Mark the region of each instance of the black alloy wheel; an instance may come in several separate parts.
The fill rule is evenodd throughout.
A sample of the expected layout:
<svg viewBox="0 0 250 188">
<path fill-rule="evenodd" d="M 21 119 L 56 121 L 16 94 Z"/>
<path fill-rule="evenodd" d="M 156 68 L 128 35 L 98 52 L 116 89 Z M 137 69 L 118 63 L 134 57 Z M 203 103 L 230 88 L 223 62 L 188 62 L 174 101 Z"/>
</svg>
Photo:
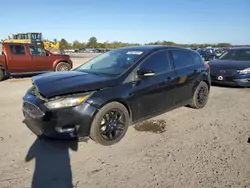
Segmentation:
<svg viewBox="0 0 250 188">
<path fill-rule="evenodd" d="M 105 114 L 101 122 L 100 127 L 100 133 L 104 139 L 109 140 L 107 141 L 112 141 L 120 137 L 122 134 L 125 128 L 126 122 L 124 113 L 121 110 L 117 109 L 112 109 Z"/>
<path fill-rule="evenodd" d="M 197 102 L 201 105 L 203 105 L 206 101 L 207 100 L 208 94 L 205 87 L 204 86 L 200 86 L 202 87 L 199 87 L 197 95 Z"/>
<path fill-rule="evenodd" d="M 206 82 L 202 81 L 201 81 L 197 87 L 193 95 L 192 103 L 189 106 L 193 108 L 199 109 L 204 107 L 206 104 L 208 100 L 209 94 L 209 88 Z"/>
<path fill-rule="evenodd" d="M 97 113 L 93 119 L 90 131 L 90 135 L 91 139 L 100 144 L 106 146 L 112 145 L 118 142 L 123 138 L 127 131 L 130 121 L 129 113 L 126 107 L 122 104 L 118 102 L 110 102 L 102 107 Z"/>
</svg>

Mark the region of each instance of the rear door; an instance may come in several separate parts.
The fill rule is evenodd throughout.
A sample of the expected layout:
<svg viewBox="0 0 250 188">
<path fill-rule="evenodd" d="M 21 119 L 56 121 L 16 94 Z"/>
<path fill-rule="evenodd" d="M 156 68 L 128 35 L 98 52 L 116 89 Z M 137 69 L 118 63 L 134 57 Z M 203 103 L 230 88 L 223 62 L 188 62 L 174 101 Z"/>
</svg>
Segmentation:
<svg viewBox="0 0 250 188">
<path fill-rule="evenodd" d="M 40 72 L 41 71 L 51 71 L 53 66 L 52 67 L 53 61 L 53 57 L 49 56 L 45 50 L 41 47 L 36 45 L 29 45 L 28 48 L 29 48 L 29 52 L 31 57 L 30 62 L 33 66 L 34 67 L 34 71 Z"/>
<path fill-rule="evenodd" d="M 175 100 L 177 104 L 180 103 L 184 102 L 192 98 L 193 94 L 193 86 L 197 83 L 195 83 L 198 78 L 200 74 L 201 68 L 201 62 L 202 60 L 200 56 L 194 52 L 193 53 L 183 49 L 175 49 L 170 51 L 172 58 L 171 58 L 173 62 L 175 71 L 177 75 L 178 80 L 177 85 L 177 94 Z"/>
<path fill-rule="evenodd" d="M 7 44 L 8 46 L 7 54 L 6 55 L 6 59 L 8 63 L 8 72 L 13 73 L 17 73 L 32 72 L 32 65 L 30 61 L 30 57 L 28 52 L 24 44 Z"/>
<path fill-rule="evenodd" d="M 139 70 L 149 70 L 153 71 L 156 75 L 149 77 L 140 79 L 137 83 L 135 87 L 136 87 L 134 91 L 135 100 L 134 102 L 138 104 L 138 109 L 139 119 L 152 115 L 158 112 L 169 108 L 174 105 L 174 97 L 175 93 L 174 89 L 176 86 L 176 81 L 175 77 L 176 77 L 175 73 L 171 66 L 170 60 L 168 54 L 166 50 L 160 50 L 155 52 L 142 62 L 138 69 Z"/>
</svg>

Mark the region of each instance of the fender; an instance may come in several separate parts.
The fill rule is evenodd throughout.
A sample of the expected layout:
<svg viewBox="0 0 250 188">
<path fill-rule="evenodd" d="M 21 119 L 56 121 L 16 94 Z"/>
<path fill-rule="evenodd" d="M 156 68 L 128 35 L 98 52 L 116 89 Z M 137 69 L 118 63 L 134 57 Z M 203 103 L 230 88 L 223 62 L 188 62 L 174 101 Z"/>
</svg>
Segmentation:
<svg viewBox="0 0 250 188">
<path fill-rule="evenodd" d="M 211 82 L 212 81 L 208 79 L 209 77 L 209 73 L 205 72 L 202 72 L 194 85 L 194 88 L 193 86 L 192 91 L 193 95 L 195 91 L 201 81 L 203 81 L 207 83 L 208 84 L 208 88 L 210 92 Z"/>
<path fill-rule="evenodd" d="M 93 96 L 93 98 L 89 100 L 85 101 L 88 103 L 95 107 L 95 108 L 100 109 L 107 104 L 111 102 L 118 102 L 125 106 L 128 111 L 130 118 L 131 121 L 132 119 L 132 114 L 136 112 L 136 109 L 133 108 L 133 106 L 131 106 L 130 102 L 126 102 L 129 97 L 129 92 L 122 95 L 117 95 L 117 97 L 116 98 L 112 98 L 112 95 L 108 94 L 110 92 L 109 90 L 107 94 L 106 91 L 106 89 L 110 90 L 112 88 L 106 88 L 102 90 L 102 94 L 99 94 L 106 97 L 102 98 L 99 98 L 99 96 Z M 116 91 L 114 90 L 113 92 L 115 93 Z M 100 90 L 99 93 L 101 92 Z"/>
</svg>

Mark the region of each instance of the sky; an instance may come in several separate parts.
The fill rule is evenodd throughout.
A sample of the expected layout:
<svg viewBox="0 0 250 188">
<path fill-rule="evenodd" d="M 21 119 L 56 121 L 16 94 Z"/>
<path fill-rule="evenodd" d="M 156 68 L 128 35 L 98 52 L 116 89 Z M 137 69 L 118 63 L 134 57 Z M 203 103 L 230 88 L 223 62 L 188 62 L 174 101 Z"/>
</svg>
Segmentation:
<svg viewBox="0 0 250 188">
<path fill-rule="evenodd" d="M 68 41 L 71 42 L 77 39 L 81 42 L 86 42 L 90 37 L 95 36 L 99 42 L 110 41 L 117 41 L 139 43 L 143 44 L 145 43 L 164 40 L 179 43 L 212 43 L 227 42 L 233 44 L 250 44 L 250 0 L 44 0 L 40 1 L 28 0 L 13 0 L 9 1 L 5 0 L 1 3 L 1 14 L 0 21 L 1 25 L 0 32 L 0 39 L 6 38 L 13 33 L 22 32 L 42 32 L 44 37 L 51 40 L 64 38 Z"/>
</svg>

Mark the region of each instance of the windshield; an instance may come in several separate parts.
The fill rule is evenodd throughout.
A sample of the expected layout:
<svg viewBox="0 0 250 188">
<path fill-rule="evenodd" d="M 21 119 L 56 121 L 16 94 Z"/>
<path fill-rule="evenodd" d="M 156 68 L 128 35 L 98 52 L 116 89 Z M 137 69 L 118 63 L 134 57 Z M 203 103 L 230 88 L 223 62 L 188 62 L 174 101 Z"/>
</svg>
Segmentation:
<svg viewBox="0 0 250 188">
<path fill-rule="evenodd" d="M 223 54 L 221 55 L 219 59 L 222 60 L 233 60 L 246 61 L 250 61 L 250 49 L 234 49 L 227 51 Z"/>
<path fill-rule="evenodd" d="M 110 51 L 98 56 L 79 67 L 74 70 L 77 71 L 81 71 L 98 74 L 103 74 L 112 76 L 113 75 L 118 75 L 124 72 L 125 71 L 139 59 L 144 53 L 143 51 L 130 50 L 116 49 L 118 50 L 114 50 Z"/>
</svg>

